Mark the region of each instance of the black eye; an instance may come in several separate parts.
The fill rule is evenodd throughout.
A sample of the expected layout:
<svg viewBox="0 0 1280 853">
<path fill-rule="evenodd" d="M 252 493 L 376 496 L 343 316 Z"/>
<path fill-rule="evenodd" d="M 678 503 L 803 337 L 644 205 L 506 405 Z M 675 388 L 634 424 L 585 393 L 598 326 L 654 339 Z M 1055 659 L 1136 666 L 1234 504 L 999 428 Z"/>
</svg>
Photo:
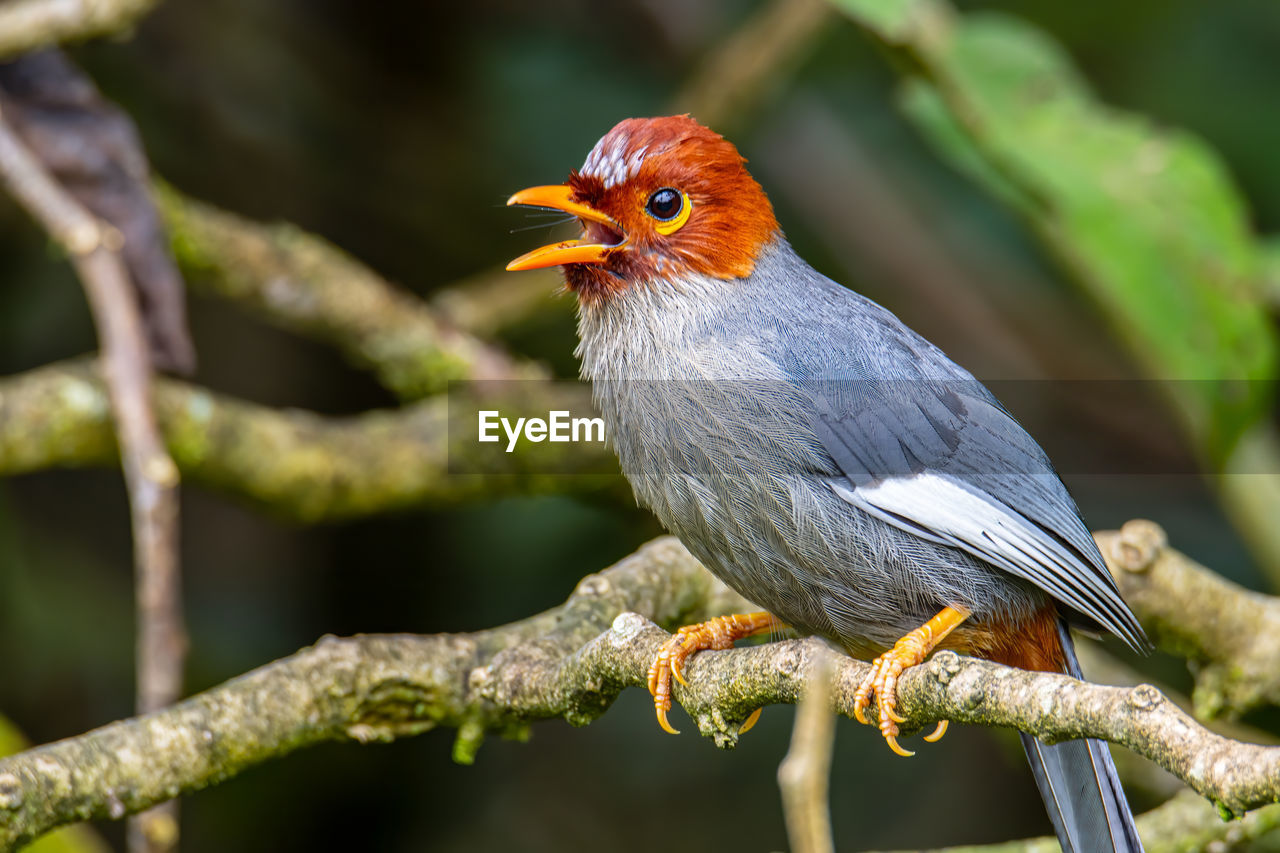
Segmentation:
<svg viewBox="0 0 1280 853">
<path fill-rule="evenodd" d="M 679 192 L 671 188 L 664 188 L 652 193 L 646 205 L 646 211 L 657 220 L 664 221 L 671 220 L 679 214 L 683 205 L 683 198 Z"/>
</svg>

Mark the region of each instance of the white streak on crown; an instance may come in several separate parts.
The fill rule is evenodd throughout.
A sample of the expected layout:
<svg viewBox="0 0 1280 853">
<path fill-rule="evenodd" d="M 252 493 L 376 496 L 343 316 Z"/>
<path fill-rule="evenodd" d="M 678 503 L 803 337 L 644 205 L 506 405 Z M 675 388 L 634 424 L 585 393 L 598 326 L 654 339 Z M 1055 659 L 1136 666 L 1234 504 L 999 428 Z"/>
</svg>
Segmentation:
<svg viewBox="0 0 1280 853">
<path fill-rule="evenodd" d="M 628 154 L 627 148 L 631 138 L 622 134 L 615 135 L 609 134 L 600 140 L 588 155 L 580 171 L 582 175 L 599 177 L 607 190 L 632 178 L 638 173 L 648 149 L 647 145 L 641 146 Z"/>
</svg>

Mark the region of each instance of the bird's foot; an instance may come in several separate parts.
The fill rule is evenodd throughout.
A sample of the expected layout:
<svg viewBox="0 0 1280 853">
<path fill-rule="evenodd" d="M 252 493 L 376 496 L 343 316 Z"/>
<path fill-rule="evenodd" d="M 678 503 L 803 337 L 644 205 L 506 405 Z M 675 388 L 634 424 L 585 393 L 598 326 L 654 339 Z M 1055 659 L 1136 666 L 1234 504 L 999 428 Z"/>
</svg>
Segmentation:
<svg viewBox="0 0 1280 853">
<path fill-rule="evenodd" d="M 859 723 L 870 724 L 865 712 L 874 697 L 879 721 L 879 728 L 890 749 L 900 756 L 907 757 L 915 754 L 898 745 L 899 724 L 907 721 L 896 712 L 898 679 L 904 671 L 923 662 L 930 653 L 951 631 L 968 617 L 969 611 L 965 608 L 948 606 L 923 625 L 904 636 L 888 651 L 874 660 L 871 672 L 863 681 L 855 695 L 854 714 Z M 949 722 L 943 720 L 925 740 L 934 743 L 945 734 Z"/>
<path fill-rule="evenodd" d="M 681 672 L 688 658 L 699 651 L 709 649 L 721 650 L 731 648 L 736 640 L 770 631 L 783 629 L 784 625 L 767 612 L 721 616 L 701 623 L 681 627 L 663 647 L 648 670 L 648 687 L 653 698 L 659 724 L 667 733 L 678 734 L 666 718 L 671 706 L 671 683 L 673 678 L 683 685 L 687 684 Z M 739 730 L 741 734 L 749 730 L 759 718 L 761 709 L 756 709 Z"/>
</svg>

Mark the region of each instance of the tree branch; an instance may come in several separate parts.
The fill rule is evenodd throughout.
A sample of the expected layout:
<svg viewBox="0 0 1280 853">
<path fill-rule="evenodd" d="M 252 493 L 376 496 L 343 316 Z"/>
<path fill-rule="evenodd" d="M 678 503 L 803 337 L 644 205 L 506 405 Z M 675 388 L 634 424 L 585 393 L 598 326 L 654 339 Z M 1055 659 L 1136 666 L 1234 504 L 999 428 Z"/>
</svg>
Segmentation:
<svg viewBox="0 0 1280 853">
<path fill-rule="evenodd" d="M 181 602 L 178 545 L 178 471 L 161 440 L 151 403 L 153 373 L 148 339 L 133 286 L 119 252 L 124 239 L 115 227 L 94 217 L 58 184 L 0 115 L 0 178 L 28 211 L 67 250 L 85 290 L 98 333 L 107 389 L 129 497 L 133 533 L 137 622 L 136 658 L 138 711 L 152 712 L 169 704 L 181 696 L 184 658 L 187 644 Z M 139 827 L 139 839 L 132 849 L 169 850 L 176 835 L 176 820 L 170 808 Z"/>
<path fill-rule="evenodd" d="M 707 56 L 671 101 L 670 112 L 688 112 L 707 125 L 725 131 L 764 102 L 787 90 L 787 83 L 834 15 L 829 3 L 819 0 L 775 0 L 760 6 Z M 524 273 L 517 277 L 495 270 L 483 272 L 438 291 L 430 298 L 434 310 L 460 328 L 481 335 L 491 335 L 555 304 L 551 296 L 563 279 L 558 271 L 550 269 Z"/>
<path fill-rule="evenodd" d="M 146 15 L 158 0 L 10 0 L 0 5 L 0 59 L 61 42 L 79 40 L 124 30 Z"/>
<path fill-rule="evenodd" d="M 470 761 L 487 730 L 517 737 L 530 719 L 564 715 L 580 725 L 601 714 L 622 688 L 645 678 L 644 648 L 655 649 L 664 634 L 637 616 L 621 621 L 630 628 L 614 645 L 609 624 L 619 612 L 636 609 L 667 624 L 700 618 L 734 600 L 673 538 L 651 543 L 605 572 L 584 578 L 566 604 L 517 623 L 472 635 L 376 636 L 326 640 L 158 713 L 109 725 L 85 735 L 34 749 L 0 761 L 0 850 L 22 843 L 59 824 L 93 818 L 115 818 L 231 777 L 247 767 L 317 742 L 335 739 L 386 740 L 443 725 L 459 728 L 455 757 Z"/>
<path fill-rule="evenodd" d="M 781 792 L 788 835 L 793 853 L 835 853 L 829 810 L 829 780 L 835 736 L 835 716 L 830 704 L 831 653 L 816 656 L 807 687 L 798 704 L 790 747 L 778 770 L 778 781 Z"/>
<path fill-rule="evenodd" d="M 455 282 L 430 294 L 429 304 L 436 314 L 457 328 L 478 336 L 492 336 L 517 325 L 527 319 L 558 304 L 566 306 L 572 303 L 564 295 L 563 276 L 557 267 L 527 271 L 514 276 L 502 269 L 484 271 Z M 561 307 L 568 314 L 572 308 Z"/>
<path fill-rule="evenodd" d="M 564 605 L 517 623 L 473 634 L 330 639 L 157 713 L 121 722 L 0 761 L 0 844 L 23 841 L 68 821 L 125 814 L 229 778 L 247 767 L 313 743 L 331 739 L 387 740 L 444 725 L 458 728 L 455 758 L 470 762 L 487 731 L 519 737 L 531 721 L 560 717 L 580 726 L 602 715 L 623 688 L 644 685 L 649 664 L 669 635 L 649 620 L 672 626 L 743 606 L 674 539 L 664 536 L 608 570 L 585 578 Z M 1083 683 L 1065 676 L 1027 672 L 944 652 L 902 677 L 899 709 L 916 728 L 942 718 L 962 723 L 1018 727 L 1049 741 L 1089 735 L 1120 743 L 1166 767 L 1226 813 L 1241 814 L 1280 798 L 1280 748 L 1238 743 L 1207 731 L 1149 686 L 1118 688 Z M 689 687 L 676 686 L 676 697 L 706 734 L 723 747 L 735 745 L 740 724 L 757 706 L 798 700 L 824 643 L 813 638 L 697 655 L 686 670 Z M 834 661 L 833 705 L 847 715 L 867 665 L 841 656 Z"/>
<path fill-rule="evenodd" d="M 1280 607 L 1280 599 L 1245 590 L 1168 546 L 1166 532 L 1153 522 L 1134 519 L 1117 532 L 1100 533 L 1095 537 L 1117 580 L 1122 594 L 1140 618 L 1156 645 L 1187 659 L 1196 677 L 1193 700 L 1197 716 L 1204 718 L 1223 716 L 1233 718 L 1262 704 L 1280 705 Z"/>
<path fill-rule="evenodd" d="M 546 371 L 531 363 L 518 361 L 499 349 L 443 321 L 422 300 L 389 284 L 374 272 L 328 242 L 290 225 L 255 223 L 185 197 L 172 188 L 162 185 L 156 187 L 157 202 L 172 236 L 175 253 L 191 284 L 247 307 L 270 322 L 334 345 L 356 364 L 371 369 L 383 385 L 407 401 L 445 390 L 451 380 L 546 379 Z"/>
<path fill-rule="evenodd" d="M 510 454 L 471 442 L 462 428 L 450 428 L 450 401 L 438 396 L 390 410 L 368 412 L 352 418 L 330 418 L 299 410 L 278 410 L 234 399 L 182 382 L 158 378 L 153 387 L 158 423 L 179 470 L 189 479 L 261 505 L 278 514 L 309 522 L 364 516 L 412 506 L 428 506 L 517 492 L 624 492 L 626 486 L 617 474 L 600 475 L 617 467 L 611 451 L 602 443 L 522 444 Z M 56 467 L 71 468 L 111 464 L 116 458 L 106 390 L 94 366 L 72 362 L 42 368 L 0 381 L 0 474 L 10 475 Z M 486 405 L 526 412 L 534 405 L 580 412 L 590 405 L 586 388 L 573 383 L 480 383 L 452 393 L 454 410 L 468 411 L 466 392 L 498 392 Z M 485 470 L 485 474 L 454 473 L 450 471 Z"/>
<path fill-rule="evenodd" d="M 783 89 L 792 68 L 802 60 L 826 24 L 834 18 L 832 7 L 823 0 L 775 0 L 764 5 L 713 51 L 675 98 L 673 111 L 689 113 L 708 126 L 722 128 L 735 118 L 739 119 L 772 93 Z"/>
</svg>

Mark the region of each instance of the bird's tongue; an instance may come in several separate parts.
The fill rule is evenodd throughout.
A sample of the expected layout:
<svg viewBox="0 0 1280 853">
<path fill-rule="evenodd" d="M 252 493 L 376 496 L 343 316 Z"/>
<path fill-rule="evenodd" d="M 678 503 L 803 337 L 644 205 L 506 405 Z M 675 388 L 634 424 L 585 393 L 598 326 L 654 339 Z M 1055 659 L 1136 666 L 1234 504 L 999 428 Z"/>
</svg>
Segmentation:
<svg viewBox="0 0 1280 853">
<path fill-rule="evenodd" d="M 590 243 L 613 247 L 621 245 L 625 238 L 621 231 L 603 223 L 583 220 L 584 238 L 582 243 Z"/>
</svg>

